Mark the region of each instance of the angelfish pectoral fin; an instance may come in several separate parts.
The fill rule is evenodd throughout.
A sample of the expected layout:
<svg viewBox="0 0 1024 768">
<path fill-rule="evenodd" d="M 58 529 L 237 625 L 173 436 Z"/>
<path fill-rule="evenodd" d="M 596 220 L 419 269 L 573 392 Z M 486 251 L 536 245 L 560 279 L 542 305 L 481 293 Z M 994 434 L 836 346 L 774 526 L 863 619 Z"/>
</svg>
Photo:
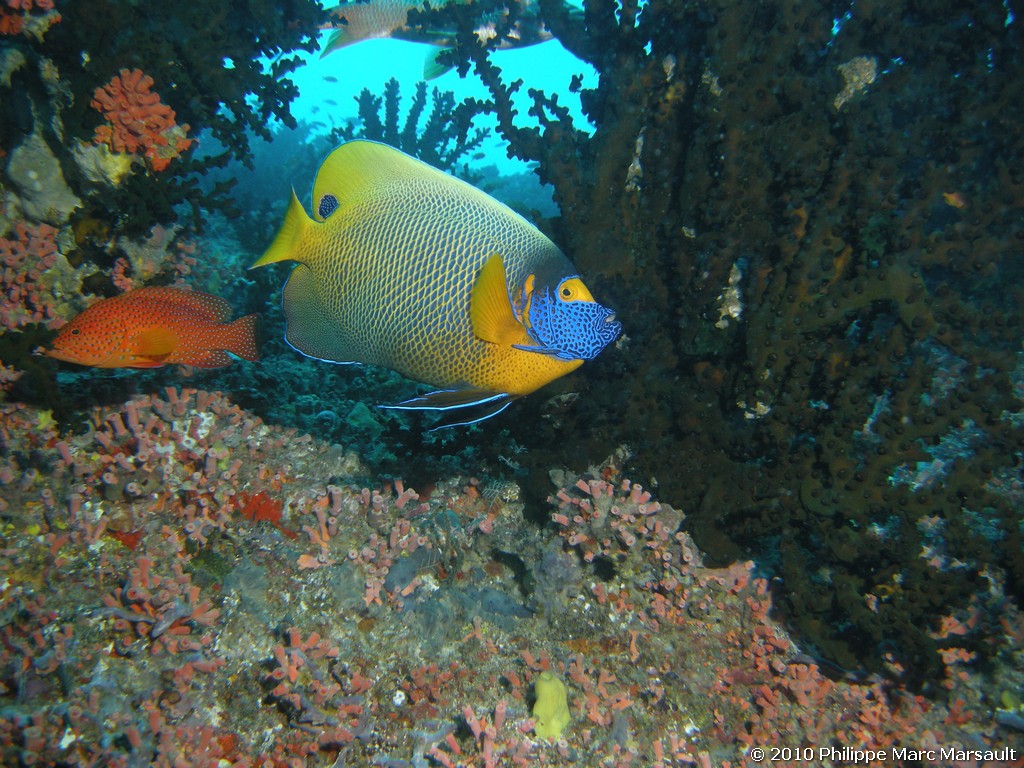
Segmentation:
<svg viewBox="0 0 1024 768">
<path fill-rule="evenodd" d="M 498 345 L 510 345 L 524 337 L 524 328 L 514 313 L 507 286 L 504 264 L 501 256 L 493 253 L 480 269 L 472 289 L 470 305 L 470 314 L 474 335 L 481 340 Z"/>
<path fill-rule="evenodd" d="M 443 390 L 429 393 L 392 405 L 381 405 L 382 408 L 401 410 L 437 410 L 446 412 L 439 422 L 432 427 L 431 431 L 446 427 L 474 424 L 495 416 L 510 405 L 515 396 L 505 393 L 500 393 L 484 390 Z"/>
</svg>

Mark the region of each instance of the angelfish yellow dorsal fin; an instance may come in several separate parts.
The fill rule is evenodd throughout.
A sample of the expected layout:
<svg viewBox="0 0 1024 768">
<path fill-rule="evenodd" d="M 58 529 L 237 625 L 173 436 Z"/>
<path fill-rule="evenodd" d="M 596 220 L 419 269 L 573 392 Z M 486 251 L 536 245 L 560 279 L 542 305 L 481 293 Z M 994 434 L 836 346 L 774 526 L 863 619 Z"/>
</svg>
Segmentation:
<svg viewBox="0 0 1024 768">
<path fill-rule="evenodd" d="M 509 298 L 504 265 L 501 255 L 495 254 L 489 257 L 479 272 L 472 290 L 470 308 L 472 327 L 476 337 L 487 342 L 502 345 L 522 344 L 526 334 L 522 325 L 515 316 Z"/>
<path fill-rule="evenodd" d="M 251 265 L 250 269 L 284 261 L 296 261 L 299 250 L 299 245 L 304 234 L 314 223 L 308 215 L 293 190 L 284 222 L 271 244 L 263 255 Z"/>
</svg>

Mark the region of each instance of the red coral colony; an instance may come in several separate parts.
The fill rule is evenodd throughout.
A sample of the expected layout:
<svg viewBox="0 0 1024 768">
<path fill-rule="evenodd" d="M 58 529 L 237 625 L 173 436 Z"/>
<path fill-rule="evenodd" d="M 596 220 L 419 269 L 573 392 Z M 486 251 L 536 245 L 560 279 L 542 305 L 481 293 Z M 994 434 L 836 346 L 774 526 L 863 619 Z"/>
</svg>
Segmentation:
<svg viewBox="0 0 1024 768">
<path fill-rule="evenodd" d="M 102 113 L 107 122 L 96 129 L 94 140 L 119 153 L 143 153 L 153 171 L 164 171 L 173 159 L 189 148 L 193 140 L 187 137 L 189 125 L 178 125 L 175 121 L 175 112 L 161 101 L 159 95 L 150 90 L 155 81 L 139 69 L 122 71 L 104 86 L 96 89 L 90 105 Z"/>
<path fill-rule="evenodd" d="M 55 6 L 54 0 L 3 0 L 0 4 L 0 36 L 10 36 L 31 33 L 36 29 L 43 31 L 53 24 L 60 22 L 60 15 L 54 10 Z"/>
</svg>

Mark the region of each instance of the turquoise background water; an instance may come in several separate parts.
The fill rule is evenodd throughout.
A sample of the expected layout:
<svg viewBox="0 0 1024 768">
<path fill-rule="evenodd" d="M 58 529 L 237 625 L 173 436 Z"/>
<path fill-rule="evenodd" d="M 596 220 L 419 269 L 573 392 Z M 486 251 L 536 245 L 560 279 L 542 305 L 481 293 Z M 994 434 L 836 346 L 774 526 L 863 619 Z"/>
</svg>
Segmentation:
<svg viewBox="0 0 1024 768">
<path fill-rule="evenodd" d="M 361 42 L 336 51 L 322 58 L 317 54 L 305 56 L 306 64 L 294 72 L 292 78 L 300 90 L 300 96 L 291 104 L 291 113 L 295 118 L 327 131 L 357 114 L 355 99 L 364 87 L 378 95 L 383 93 L 385 83 L 393 77 L 400 81 L 403 98 L 411 98 L 415 84 L 422 79 L 423 63 L 426 56 L 437 49 L 430 45 L 387 39 L 375 39 Z M 556 40 L 532 46 L 496 52 L 491 55 L 507 83 L 522 78 L 523 86 L 514 98 L 524 126 L 536 122 L 526 114 L 531 103 L 527 94 L 530 87 L 559 95 L 559 102 L 570 108 L 577 128 L 588 131 L 591 127 L 582 113 L 578 96 L 568 90 L 573 76 L 582 76 L 583 87 L 592 88 L 597 86 L 597 74 L 593 67 L 572 55 Z M 453 92 L 457 101 L 470 97 L 482 99 L 489 97 L 486 90 L 472 71 L 465 79 L 453 70 L 430 82 L 430 87 Z M 526 167 L 521 161 L 507 159 L 504 142 L 493 133 L 485 148 L 487 157 L 482 163 L 496 165 L 499 171 L 517 173 Z M 494 121 L 488 115 L 477 120 L 479 127 L 494 127 Z M 324 32 L 321 38 L 323 47 L 331 32 Z"/>
</svg>

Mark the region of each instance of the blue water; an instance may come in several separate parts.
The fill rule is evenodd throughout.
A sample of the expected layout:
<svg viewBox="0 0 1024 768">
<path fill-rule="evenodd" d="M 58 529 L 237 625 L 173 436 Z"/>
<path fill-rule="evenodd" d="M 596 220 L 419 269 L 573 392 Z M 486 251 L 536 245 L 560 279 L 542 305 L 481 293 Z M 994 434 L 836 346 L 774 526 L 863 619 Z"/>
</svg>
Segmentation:
<svg viewBox="0 0 1024 768">
<path fill-rule="evenodd" d="M 424 57 L 437 49 L 428 45 L 388 39 L 364 41 L 336 51 L 321 59 L 319 53 L 302 56 L 307 63 L 292 74 L 292 79 L 301 91 L 289 110 L 295 118 L 327 131 L 357 116 L 356 97 L 364 87 L 378 95 L 383 93 L 385 83 L 392 77 L 399 79 L 403 98 L 411 98 L 416 83 L 422 79 Z M 527 94 L 530 87 L 558 94 L 560 103 L 570 108 L 577 128 L 589 130 L 589 125 L 582 113 L 578 95 L 568 91 L 573 76 L 582 76 L 583 88 L 596 88 L 597 74 L 593 67 L 572 55 L 556 40 L 533 46 L 492 53 L 492 60 L 502 71 L 502 78 L 508 83 L 521 79 L 525 82 L 515 97 L 519 123 L 524 126 L 537 123 L 527 113 L 531 102 Z M 453 70 L 429 82 L 430 86 L 454 93 L 457 102 L 469 97 L 485 99 L 489 93 L 472 71 L 463 79 Z M 497 165 L 499 172 L 519 173 L 525 168 L 524 163 L 506 158 L 505 143 L 496 137 L 493 117 L 479 117 L 476 126 L 492 128 L 492 136 L 485 149 L 485 163 Z M 331 32 L 324 32 L 321 39 L 322 46 Z"/>
</svg>

